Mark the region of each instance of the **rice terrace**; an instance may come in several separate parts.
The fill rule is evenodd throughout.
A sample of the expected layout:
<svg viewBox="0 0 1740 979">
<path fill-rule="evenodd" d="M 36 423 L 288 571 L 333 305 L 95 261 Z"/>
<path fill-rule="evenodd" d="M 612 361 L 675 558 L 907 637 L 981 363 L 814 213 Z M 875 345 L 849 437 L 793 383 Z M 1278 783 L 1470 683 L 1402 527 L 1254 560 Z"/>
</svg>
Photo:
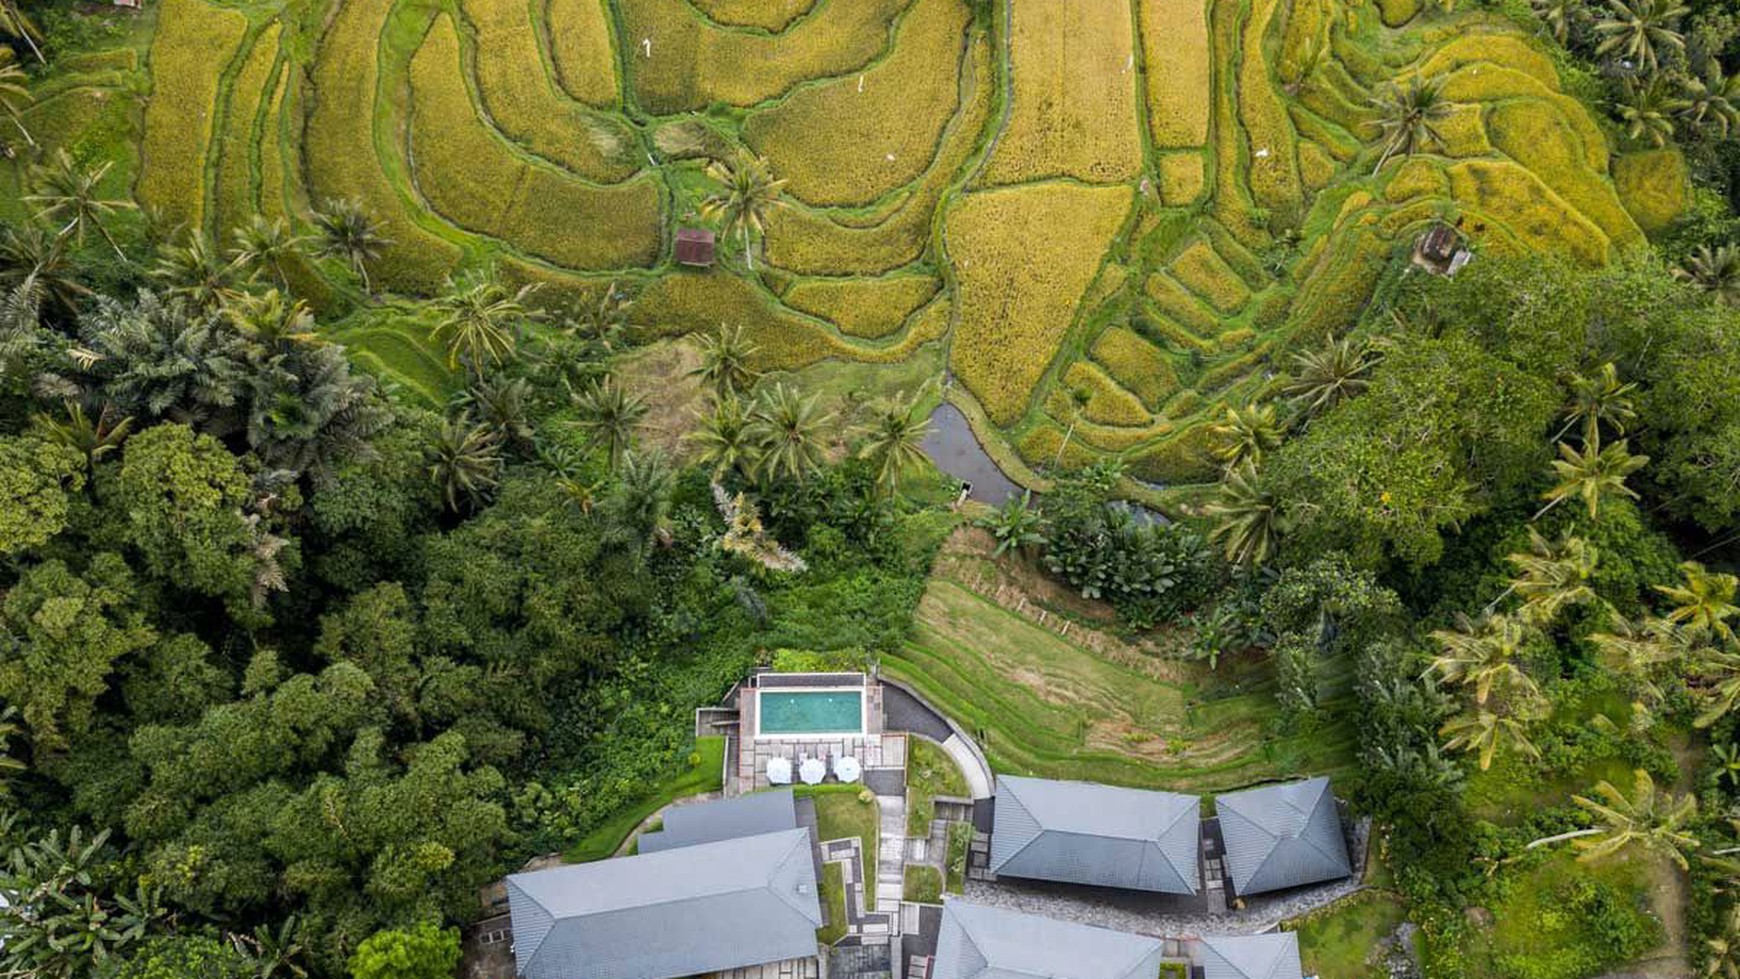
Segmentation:
<svg viewBox="0 0 1740 979">
<path fill-rule="evenodd" d="M 371 274 L 384 288 L 430 294 L 458 269 L 494 261 L 506 276 L 563 296 L 615 282 L 638 290 L 632 322 L 648 336 L 684 334 L 734 322 L 751 332 L 764 368 L 793 369 L 828 360 L 891 366 L 930 353 L 954 379 L 947 392 L 1008 470 L 1033 485 L 1032 465 L 1119 455 L 1142 484 L 1185 484 L 1210 479 L 1205 424 L 1264 389 L 1287 345 L 1321 336 L 1371 299 L 1392 251 L 1434 221 L 1452 221 L 1488 252 L 1556 251 L 1595 265 L 1637 241 L 1660 201 L 1614 183 L 1608 141 L 1586 108 L 1562 91 L 1553 59 L 1508 19 L 1483 10 L 1419 16 L 1415 0 L 1351 3 L 1334 0 L 1108 0 L 969 6 L 961 0 L 455 0 L 354 0 L 265 4 L 167 0 L 142 60 L 93 63 L 31 113 L 56 118 L 50 137 L 71 144 L 137 131 L 137 199 L 166 218 L 222 232 L 250 215 L 299 215 L 326 198 L 358 199 L 391 239 Z M 674 232 L 695 222 L 706 159 L 752 151 L 785 183 L 786 206 L 770 212 L 751 274 L 684 271 L 673 262 Z M 1453 111 L 1435 125 L 1442 143 L 1372 174 L 1385 147 L 1372 97 L 1388 84 L 1439 78 Z M 403 332 L 376 329 L 348 338 L 352 347 L 416 381 L 424 356 Z"/>
</svg>

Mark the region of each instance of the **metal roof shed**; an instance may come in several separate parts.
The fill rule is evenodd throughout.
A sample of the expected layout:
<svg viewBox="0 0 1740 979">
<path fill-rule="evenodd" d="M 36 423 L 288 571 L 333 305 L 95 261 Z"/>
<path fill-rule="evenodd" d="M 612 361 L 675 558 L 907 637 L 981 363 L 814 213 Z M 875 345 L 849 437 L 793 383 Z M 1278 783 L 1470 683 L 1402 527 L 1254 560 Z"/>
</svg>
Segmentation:
<svg viewBox="0 0 1740 979">
<path fill-rule="evenodd" d="M 666 979 L 815 956 L 815 931 L 822 923 L 807 828 L 773 833 L 509 876 L 507 880 L 517 973 L 526 979 Z"/>
<path fill-rule="evenodd" d="M 990 845 L 990 870 L 999 875 L 1177 894 L 1199 893 L 1200 803 L 1198 797 L 1081 782 L 1002 776 L 998 777 L 994 824 Z"/>
<path fill-rule="evenodd" d="M 1159 939 L 949 899 L 943 909 L 931 979 L 1154 979 L 1158 974 L 1164 946 Z"/>
<path fill-rule="evenodd" d="M 716 237 L 713 231 L 701 228 L 682 228 L 677 231 L 675 237 L 675 258 L 679 264 L 697 267 L 710 267 L 715 261 Z"/>
<path fill-rule="evenodd" d="M 1269 785 L 1214 797 L 1225 850 L 1225 863 L 1236 895 L 1248 895 L 1346 877 L 1353 873 L 1342 829 L 1338 807 L 1327 778 L 1321 777 L 1297 782 Z"/>
<path fill-rule="evenodd" d="M 1249 936 L 1202 938 L 1202 963 L 1204 979 L 1302 979 L 1302 968 L 1296 932 L 1281 932 Z"/>
</svg>

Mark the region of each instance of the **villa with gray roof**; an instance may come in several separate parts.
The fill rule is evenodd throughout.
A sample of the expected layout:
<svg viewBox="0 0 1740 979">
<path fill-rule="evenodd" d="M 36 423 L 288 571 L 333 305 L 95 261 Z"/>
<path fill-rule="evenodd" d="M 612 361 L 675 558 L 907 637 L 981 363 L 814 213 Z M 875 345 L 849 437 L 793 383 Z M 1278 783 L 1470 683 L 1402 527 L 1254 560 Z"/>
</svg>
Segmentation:
<svg viewBox="0 0 1740 979">
<path fill-rule="evenodd" d="M 1085 783 L 999 775 L 990 845 L 989 869 L 996 875 L 1186 895 L 1199 894 L 1200 801 L 1194 796 Z"/>
<path fill-rule="evenodd" d="M 1200 959 L 1204 979 L 1302 979 L 1302 967 L 1296 932 L 1278 932 L 1248 936 L 1206 936 L 1200 939 Z"/>
<path fill-rule="evenodd" d="M 679 847 L 633 856 L 508 876 L 507 882 L 517 974 L 525 979 L 665 979 L 813 957 L 817 951 L 815 930 L 823 924 L 808 829 L 789 830 Z"/>
<path fill-rule="evenodd" d="M 1159 973 L 1164 944 L 1158 939 L 950 899 L 944 904 L 931 979 L 1154 979 Z"/>
<path fill-rule="evenodd" d="M 662 830 L 643 832 L 638 837 L 639 852 L 648 853 L 742 837 L 796 829 L 798 824 L 794 794 L 790 787 L 741 796 L 672 807 L 664 813 Z"/>
<path fill-rule="evenodd" d="M 1296 782 L 1271 785 L 1215 796 L 1215 807 L 1225 850 L 1225 864 L 1235 895 L 1249 895 L 1347 877 L 1353 874 L 1336 800 L 1325 777 Z"/>
</svg>

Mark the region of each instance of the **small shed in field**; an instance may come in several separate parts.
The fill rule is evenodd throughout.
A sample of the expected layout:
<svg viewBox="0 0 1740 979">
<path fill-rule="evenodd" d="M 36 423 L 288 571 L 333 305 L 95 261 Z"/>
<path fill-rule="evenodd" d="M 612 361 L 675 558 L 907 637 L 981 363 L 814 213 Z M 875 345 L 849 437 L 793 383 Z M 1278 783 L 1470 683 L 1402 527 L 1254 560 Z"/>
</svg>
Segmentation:
<svg viewBox="0 0 1740 979">
<path fill-rule="evenodd" d="M 716 237 L 713 231 L 701 228 L 682 228 L 677 231 L 675 239 L 675 256 L 678 264 L 695 267 L 710 267 L 714 262 L 716 246 Z"/>
</svg>

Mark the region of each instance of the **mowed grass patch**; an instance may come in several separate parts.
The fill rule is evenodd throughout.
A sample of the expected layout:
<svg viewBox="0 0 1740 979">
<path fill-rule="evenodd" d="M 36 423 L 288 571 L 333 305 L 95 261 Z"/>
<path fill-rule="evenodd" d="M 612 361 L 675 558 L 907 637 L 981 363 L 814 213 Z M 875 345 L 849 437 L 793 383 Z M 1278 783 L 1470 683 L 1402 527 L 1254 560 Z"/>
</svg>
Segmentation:
<svg viewBox="0 0 1740 979">
<path fill-rule="evenodd" d="M 1307 974 L 1352 979 L 1387 979 L 1388 974 L 1379 961 L 1379 943 L 1396 931 L 1406 919 L 1406 904 L 1398 895 L 1385 891 L 1368 890 L 1352 895 L 1302 918 L 1284 923 L 1284 929 L 1297 933 L 1301 960 Z"/>
<path fill-rule="evenodd" d="M 849 227 L 831 220 L 825 213 L 801 207 L 786 207 L 775 211 L 769 221 L 765 247 L 770 261 L 784 269 L 802 274 L 825 275 L 877 274 L 916 261 L 930 241 L 933 216 L 942 196 L 971 156 L 991 115 L 995 82 L 989 39 L 979 36 L 968 59 L 971 69 L 962 80 L 962 108 L 948 127 L 942 148 L 931 167 L 898 210 L 874 227 Z"/>
<path fill-rule="evenodd" d="M 313 71 L 313 91 L 301 142 L 312 201 L 317 204 L 329 198 L 356 199 L 390 241 L 370 271 L 385 286 L 429 295 L 439 290 L 461 256 L 460 248 L 420 227 L 411 218 L 376 154 L 373 129 L 377 87 L 380 38 L 394 5 L 393 0 L 345 0 L 322 37 Z"/>
<path fill-rule="evenodd" d="M 637 147 L 632 136 L 619 123 L 596 117 L 559 95 L 549 74 L 544 70 L 539 38 L 525 0 L 460 0 L 460 10 L 476 32 L 474 59 L 479 96 L 490 117 L 504 134 L 536 154 L 586 179 L 607 183 L 621 181 L 634 173 Z"/>
<path fill-rule="evenodd" d="M 864 67 L 887 47 L 893 22 L 912 0 L 854 0 L 829 3 L 778 35 L 720 27 L 708 22 L 684 0 L 638 0 L 621 6 L 631 83 L 642 107 L 658 115 L 700 109 L 715 101 L 748 107 L 785 93 L 805 80 L 841 75 Z M 650 56 L 642 42 L 651 41 Z"/>
<path fill-rule="evenodd" d="M 543 9 L 545 27 L 553 66 L 561 88 L 576 100 L 597 108 L 615 105 L 619 99 L 616 69 L 616 58 L 612 45 L 610 23 L 605 0 L 547 0 Z"/>
<path fill-rule="evenodd" d="M 1105 331 L 1094 344 L 1091 355 L 1119 385 L 1133 393 L 1150 409 L 1157 409 L 1178 387 L 1178 380 L 1170 362 L 1161 350 L 1126 327 L 1116 326 Z"/>
<path fill-rule="evenodd" d="M 1213 76 L 1206 0 L 1137 0 L 1146 72 L 1149 124 L 1154 145 L 1164 148 L 1195 148 L 1207 143 L 1212 96 Z"/>
<path fill-rule="evenodd" d="M 877 339 L 898 331 L 910 315 L 931 299 L 938 291 L 940 283 L 930 276 L 897 276 L 877 279 L 804 280 L 795 284 L 782 299 L 787 305 L 834 323 L 845 334 L 859 338 Z"/>
<path fill-rule="evenodd" d="M 689 0 L 692 4 L 714 22 L 722 25 L 753 27 L 775 33 L 782 31 L 796 18 L 808 12 L 816 6 L 819 0 Z"/>
<path fill-rule="evenodd" d="M 1070 176 L 1089 182 L 1114 182 L 1132 179 L 1142 168 L 1142 152 L 1136 106 L 1136 73 L 1131 66 L 1134 41 L 1128 0 L 1075 0 L 1065 3 L 1014 3 L 1011 44 L 1013 99 L 1007 124 L 983 176 L 986 184 L 1019 183 L 1047 177 Z"/>
<path fill-rule="evenodd" d="M 959 318 L 951 347 L 951 367 L 997 425 L 1010 425 L 1023 414 L 1035 388 L 1072 324 L 1078 300 L 1093 280 L 1108 247 L 1124 221 L 1134 195 L 1128 187 L 1090 187 L 1058 182 L 970 194 L 945 215 L 945 233 L 959 286 L 956 298 Z"/>
<path fill-rule="evenodd" d="M 1198 664 L 1153 660 L 1133 651 L 1130 663 L 1116 662 L 997 606 L 946 577 L 933 577 L 919 606 L 912 639 L 882 662 L 885 672 L 910 684 L 978 736 L 995 771 L 1189 791 L 1208 791 L 1236 787 L 1278 776 L 1339 772 L 1351 765 L 1351 747 L 1338 726 L 1306 736 L 1278 736 L 1270 730 L 1277 713 L 1268 679 L 1222 662 L 1220 676 Z M 1237 684 L 1243 692 L 1234 693 L 1222 684 Z"/>
<path fill-rule="evenodd" d="M 234 10 L 211 6 L 199 0 L 165 0 L 160 10 L 150 58 L 151 96 L 146 106 L 142 172 L 134 190 L 140 205 L 157 211 L 171 224 L 199 225 L 204 216 L 206 152 L 211 145 L 221 77 L 248 29 L 246 18 Z"/>
<path fill-rule="evenodd" d="M 532 164 L 516 156 L 486 125 L 474 109 L 461 74 L 459 40 L 451 19 L 439 17 L 410 64 L 412 106 L 410 140 L 419 186 L 434 209 L 463 227 L 501 239 L 530 254 L 572 269 L 613 269 L 650 264 L 657 256 L 660 244 L 658 191 L 650 176 L 612 187 L 594 187 L 556 169 Z"/>
<path fill-rule="evenodd" d="M 215 146 L 217 157 L 216 180 L 213 192 L 213 226 L 221 234 L 244 223 L 259 210 L 255 194 L 253 157 L 259 136 L 259 126 L 269 98 L 275 99 L 276 85 L 280 76 L 278 46 L 281 26 L 275 21 L 260 32 L 230 89 L 221 134 Z"/>
<path fill-rule="evenodd" d="M 962 0 L 917 0 L 900 22 L 892 54 L 865 72 L 801 89 L 778 105 L 749 117 L 743 135 L 753 149 L 767 158 L 791 195 L 814 205 L 865 204 L 922 176 L 937 151 L 940 136 L 957 107 L 965 30 L 971 18 Z"/>
</svg>

